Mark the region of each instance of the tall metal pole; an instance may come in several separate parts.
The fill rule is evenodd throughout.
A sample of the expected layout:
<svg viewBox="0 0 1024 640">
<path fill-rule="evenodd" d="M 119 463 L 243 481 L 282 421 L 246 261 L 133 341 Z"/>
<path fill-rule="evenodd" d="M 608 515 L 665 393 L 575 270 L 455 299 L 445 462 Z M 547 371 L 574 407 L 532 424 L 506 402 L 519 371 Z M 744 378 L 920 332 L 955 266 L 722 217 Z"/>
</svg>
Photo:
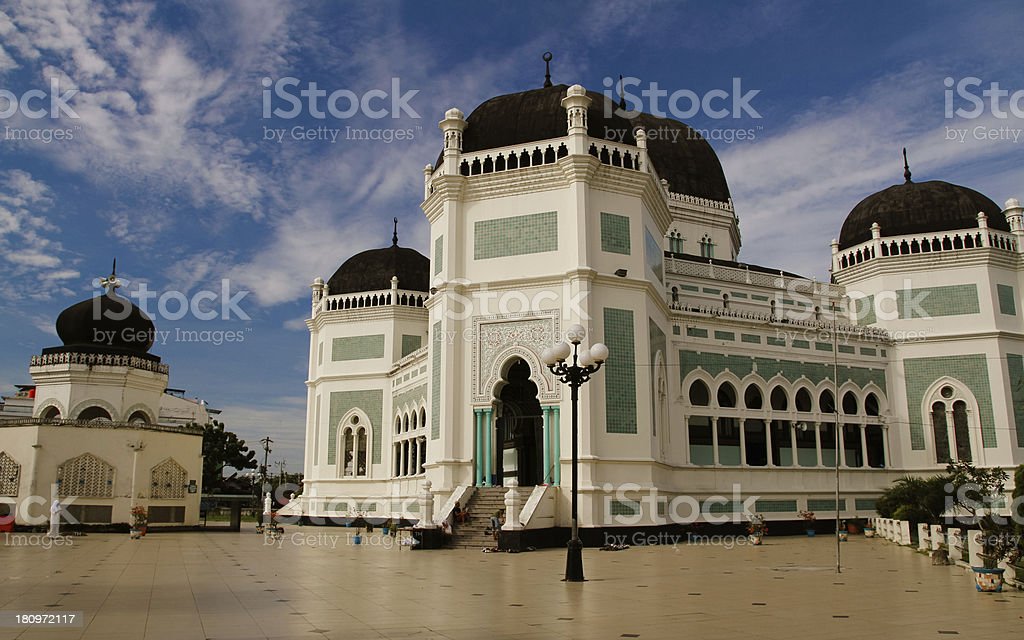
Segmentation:
<svg viewBox="0 0 1024 640">
<path fill-rule="evenodd" d="M 571 391 L 572 465 L 571 522 L 571 538 L 568 545 L 565 581 L 584 581 L 582 550 L 582 543 L 578 536 L 578 401 L 579 387 L 583 383 L 578 371 L 575 375 L 571 375 L 569 383 Z M 573 345 L 573 363 L 571 371 L 578 370 L 578 345 Z"/>
<path fill-rule="evenodd" d="M 834 394 L 833 405 L 835 420 L 835 511 L 836 515 L 835 526 L 836 564 L 837 574 L 841 572 L 840 504 L 840 462 L 841 458 L 840 443 L 840 430 L 838 374 L 838 338 L 837 331 L 838 317 L 835 300 L 832 304 L 833 320 L 833 329 L 832 333 L 834 362 L 833 361 Z"/>
</svg>

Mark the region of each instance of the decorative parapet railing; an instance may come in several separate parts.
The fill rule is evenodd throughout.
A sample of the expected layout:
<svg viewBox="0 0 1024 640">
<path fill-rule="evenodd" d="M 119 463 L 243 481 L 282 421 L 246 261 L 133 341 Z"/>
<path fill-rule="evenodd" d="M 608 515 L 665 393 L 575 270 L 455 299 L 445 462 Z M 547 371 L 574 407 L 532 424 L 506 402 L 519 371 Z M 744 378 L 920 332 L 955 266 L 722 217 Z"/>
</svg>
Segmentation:
<svg viewBox="0 0 1024 640">
<path fill-rule="evenodd" d="M 7 427 L 38 426 L 53 426 L 104 429 L 135 429 L 202 436 L 204 432 L 204 427 L 197 425 L 177 425 L 155 424 L 139 422 L 117 422 L 106 420 L 39 419 L 35 418 L 19 417 L 11 419 L 0 419 L 0 428 Z"/>
<path fill-rule="evenodd" d="M 685 204 L 726 211 L 734 212 L 734 207 L 732 201 L 718 201 L 674 192 L 670 192 L 668 197 L 670 201 L 679 202 Z"/>
<path fill-rule="evenodd" d="M 459 176 L 473 176 L 554 164 L 559 159 L 569 155 L 569 137 L 561 137 L 510 146 L 459 154 Z M 658 182 L 658 176 L 652 164 L 641 159 L 646 154 L 638 147 L 597 138 L 587 138 L 587 153 L 606 165 L 651 173 Z M 433 169 L 427 179 L 426 197 L 435 191 L 432 184 L 434 178 L 445 174 L 443 165 Z M 691 197 L 674 194 L 681 198 Z"/>
<path fill-rule="evenodd" d="M 43 366 L 67 364 L 80 364 L 90 366 L 124 366 L 166 375 L 170 372 L 168 365 L 136 356 L 68 351 L 31 356 L 30 366 Z"/>
<path fill-rule="evenodd" d="M 422 308 L 429 295 L 425 292 L 396 289 L 324 296 L 319 303 L 318 311 L 333 311 L 391 306 Z"/>
<path fill-rule="evenodd" d="M 705 263 L 692 260 L 682 260 L 666 256 L 664 262 L 666 273 L 769 288 L 790 291 L 796 291 L 804 294 L 838 298 L 842 296 L 844 292 L 840 286 L 814 280 L 810 280 L 780 273 L 776 275 L 756 270 Z"/>
<path fill-rule="evenodd" d="M 959 230 L 937 233 L 914 234 L 873 239 L 833 254 L 833 267 L 836 271 L 849 268 L 880 257 L 897 257 L 907 255 L 958 252 L 986 248 L 1015 253 L 1020 249 L 1017 238 L 1009 233 L 989 228 L 979 228 Z"/>
<path fill-rule="evenodd" d="M 696 316 L 732 318 L 736 319 L 799 327 L 804 327 L 819 330 L 824 334 L 830 333 L 834 329 L 836 333 L 845 336 L 856 336 L 867 341 L 893 343 L 892 337 L 886 331 L 875 327 L 867 326 L 843 324 L 834 324 L 829 320 L 808 320 L 780 317 L 768 313 L 697 305 L 687 305 L 674 302 L 669 304 L 670 309 L 680 314 L 691 314 Z"/>
</svg>

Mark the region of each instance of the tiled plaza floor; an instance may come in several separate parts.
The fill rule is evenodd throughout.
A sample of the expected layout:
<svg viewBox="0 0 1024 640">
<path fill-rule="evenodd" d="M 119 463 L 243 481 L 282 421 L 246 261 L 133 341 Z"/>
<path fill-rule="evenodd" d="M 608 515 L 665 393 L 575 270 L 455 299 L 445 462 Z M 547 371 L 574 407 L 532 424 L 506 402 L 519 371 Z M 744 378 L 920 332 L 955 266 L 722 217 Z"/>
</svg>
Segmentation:
<svg viewBox="0 0 1024 640">
<path fill-rule="evenodd" d="M 931 566 L 928 558 L 884 541 L 856 536 L 843 545 L 844 572 L 835 575 L 833 538 L 767 538 L 764 547 L 681 546 L 635 547 L 619 553 L 585 549 L 586 583 L 562 584 L 565 550 L 545 550 L 517 555 L 466 550 L 418 551 L 370 545 L 350 546 L 345 529 L 288 527 L 280 547 L 267 547 L 253 529 L 242 533 L 157 533 L 135 542 L 126 535 L 93 535 L 73 539 L 73 547 L 48 549 L 0 545 L 0 611 L 84 612 L 85 627 L 61 629 L 0 629 L 0 639 L 158 640 L 298 638 L 719 638 L 769 639 L 936 638 L 954 636 L 972 640 L 1018 637 L 1024 632 L 1024 592 L 975 593 L 972 576 L 961 568 Z"/>
</svg>

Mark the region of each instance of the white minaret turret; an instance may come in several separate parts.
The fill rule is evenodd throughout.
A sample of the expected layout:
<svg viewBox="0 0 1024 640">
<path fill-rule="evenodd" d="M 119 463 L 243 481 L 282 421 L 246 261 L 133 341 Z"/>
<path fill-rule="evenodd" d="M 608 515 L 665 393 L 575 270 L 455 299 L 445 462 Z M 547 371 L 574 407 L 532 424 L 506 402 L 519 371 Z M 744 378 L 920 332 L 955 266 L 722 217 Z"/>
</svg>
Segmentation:
<svg viewBox="0 0 1024 640">
<path fill-rule="evenodd" d="M 569 147 L 569 153 L 573 155 L 580 155 L 587 152 L 586 139 L 588 128 L 588 110 L 593 100 L 587 95 L 584 87 L 576 83 L 567 89 L 566 97 L 561 100 L 562 107 L 566 110 L 567 120 L 567 132 L 570 138 Z"/>
<path fill-rule="evenodd" d="M 462 151 L 463 141 L 463 132 L 468 127 L 463 112 L 457 108 L 452 108 L 446 111 L 444 119 L 438 125 L 443 133 L 444 141 L 444 150 L 443 154 L 444 170 L 447 175 L 458 175 L 458 169 L 459 157 Z"/>
<path fill-rule="evenodd" d="M 1011 232 L 1016 237 L 1016 242 L 1017 252 L 1024 253 L 1024 209 L 1018 199 L 1014 198 L 1010 198 L 1005 203 L 1005 207 L 1002 212 L 1009 224 Z"/>
<path fill-rule="evenodd" d="M 315 317 L 317 315 L 321 301 L 326 294 L 327 286 L 322 278 L 323 277 L 317 277 L 310 286 L 312 291 L 312 298 L 311 302 L 312 306 L 311 311 L 311 317 Z"/>
<path fill-rule="evenodd" d="M 428 163 L 423 169 L 424 179 L 424 193 L 423 197 L 425 201 L 429 197 L 430 193 L 430 184 L 432 175 L 434 171 L 434 166 Z"/>
</svg>

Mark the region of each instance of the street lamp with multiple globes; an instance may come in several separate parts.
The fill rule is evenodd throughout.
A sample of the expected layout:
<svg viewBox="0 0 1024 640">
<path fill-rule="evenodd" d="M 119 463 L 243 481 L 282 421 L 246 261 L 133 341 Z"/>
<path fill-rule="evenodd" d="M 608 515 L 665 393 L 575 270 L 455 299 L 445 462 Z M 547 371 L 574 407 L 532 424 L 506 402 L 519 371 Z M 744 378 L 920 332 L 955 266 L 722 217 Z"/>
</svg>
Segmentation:
<svg viewBox="0 0 1024 640">
<path fill-rule="evenodd" d="M 605 344 L 595 343 L 588 349 L 580 349 L 580 344 L 586 336 L 586 331 L 583 326 L 576 324 L 569 327 L 566 334 L 568 342 L 561 342 L 544 350 L 541 356 L 543 362 L 561 383 L 569 385 L 571 391 L 572 477 L 571 510 L 571 538 L 568 545 L 565 578 L 567 582 L 584 582 L 582 547 L 578 534 L 578 408 L 579 388 L 590 379 L 590 376 L 599 370 L 608 357 L 609 351 Z M 571 354 L 571 365 L 566 362 Z"/>
</svg>

